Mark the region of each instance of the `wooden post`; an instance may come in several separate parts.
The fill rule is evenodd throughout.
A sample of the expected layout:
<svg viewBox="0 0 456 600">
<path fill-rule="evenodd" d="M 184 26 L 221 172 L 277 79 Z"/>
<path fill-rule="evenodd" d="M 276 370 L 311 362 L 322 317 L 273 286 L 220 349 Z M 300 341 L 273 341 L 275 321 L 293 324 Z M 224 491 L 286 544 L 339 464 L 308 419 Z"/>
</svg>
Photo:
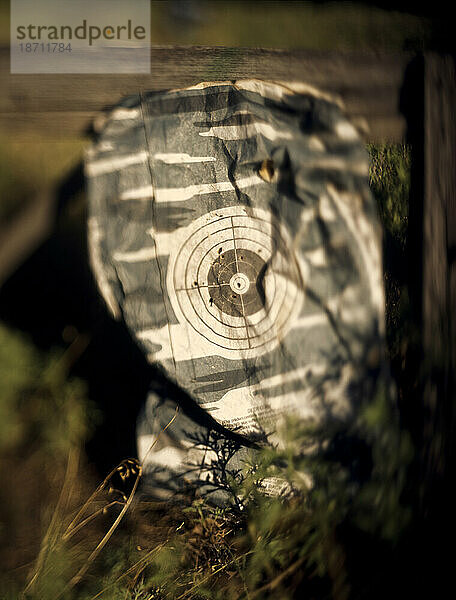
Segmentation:
<svg viewBox="0 0 456 600">
<path fill-rule="evenodd" d="M 450 491 L 454 477 L 456 421 L 455 392 L 456 352 L 456 130 L 456 87 L 454 58 L 448 56 L 442 57 L 431 55 L 425 57 L 424 70 L 424 156 L 422 277 L 422 341 L 424 368 L 426 375 L 423 392 L 424 407 L 430 420 L 426 429 L 427 469 L 431 509 L 450 518 L 455 505 L 450 499 L 456 498 Z"/>
<path fill-rule="evenodd" d="M 425 57 L 424 72 L 424 166 L 423 229 L 423 348 L 429 358 L 442 364 L 447 360 L 455 369 L 456 309 L 456 111 L 456 94 L 455 65 L 452 56 L 441 57 L 434 55 Z"/>
<path fill-rule="evenodd" d="M 456 431 L 455 383 L 456 365 L 456 93 L 455 62 L 453 57 L 428 54 L 414 61 L 404 85 L 403 106 L 408 122 L 408 140 L 412 145 L 412 186 L 409 223 L 409 245 L 410 294 L 418 340 L 409 356 L 408 378 L 410 385 L 405 403 L 407 424 L 414 435 L 417 455 L 414 486 L 416 492 L 418 522 L 415 533 L 417 545 L 412 549 L 414 573 L 423 572 L 434 593 L 453 578 L 452 554 L 446 543 L 454 544 L 455 506 L 456 496 L 453 491 L 456 465 L 455 441 Z"/>
</svg>

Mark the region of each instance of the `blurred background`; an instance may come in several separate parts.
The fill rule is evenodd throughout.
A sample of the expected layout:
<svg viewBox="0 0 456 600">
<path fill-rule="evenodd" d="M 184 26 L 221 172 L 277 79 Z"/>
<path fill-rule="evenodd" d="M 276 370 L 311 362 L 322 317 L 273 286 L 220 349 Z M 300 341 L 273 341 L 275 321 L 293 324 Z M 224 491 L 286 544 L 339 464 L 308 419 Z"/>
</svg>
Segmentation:
<svg viewBox="0 0 456 600">
<path fill-rule="evenodd" d="M 29 131 L 2 120 L 0 128 L 0 473 L 0 571 L 7 580 L 23 582 L 32 565 L 68 467 L 68 455 L 76 447 L 84 449 L 80 458 L 84 477 L 80 478 L 80 496 L 123 459 L 135 455 L 135 419 L 146 394 L 152 371 L 122 325 L 111 320 L 100 300 L 88 265 L 85 230 L 86 209 L 81 167 L 83 152 L 90 142 L 90 127 L 71 137 L 60 134 L 58 127 Z M 432 3 L 420 9 L 414 2 L 293 2 L 176 0 L 151 3 L 152 45 L 208 45 L 344 51 L 348 50 L 390 52 L 454 49 L 449 17 L 441 12 L 443 3 Z M 385 284 L 387 292 L 388 344 L 393 373 L 400 381 L 408 337 L 405 255 L 410 181 L 410 151 L 405 144 L 368 145 L 371 158 L 371 183 L 385 230 Z M 28 210 L 36 200 L 50 194 L 57 198 L 57 210 L 49 230 L 40 243 L 27 245 L 30 219 L 39 218 Z M 9 40 L 9 2 L 0 1 L 0 52 L 7 56 Z"/>
</svg>

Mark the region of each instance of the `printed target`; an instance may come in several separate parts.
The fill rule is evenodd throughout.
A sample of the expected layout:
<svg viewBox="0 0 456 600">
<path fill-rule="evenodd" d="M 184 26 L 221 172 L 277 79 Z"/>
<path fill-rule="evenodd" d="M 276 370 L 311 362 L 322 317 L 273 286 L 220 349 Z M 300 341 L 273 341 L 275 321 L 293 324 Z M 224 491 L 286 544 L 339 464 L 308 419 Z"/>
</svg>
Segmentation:
<svg viewBox="0 0 456 600">
<path fill-rule="evenodd" d="M 267 350 L 289 329 L 301 310 L 303 299 L 303 287 L 298 264 L 291 250 L 291 244 L 285 228 L 269 213 L 263 210 L 240 207 L 230 207 L 210 213 L 195 221 L 186 229 L 186 237 L 174 257 L 169 272 L 172 302 L 177 304 L 178 312 L 195 331 L 212 343 L 226 350 L 241 351 L 245 354 L 258 354 Z"/>
</svg>

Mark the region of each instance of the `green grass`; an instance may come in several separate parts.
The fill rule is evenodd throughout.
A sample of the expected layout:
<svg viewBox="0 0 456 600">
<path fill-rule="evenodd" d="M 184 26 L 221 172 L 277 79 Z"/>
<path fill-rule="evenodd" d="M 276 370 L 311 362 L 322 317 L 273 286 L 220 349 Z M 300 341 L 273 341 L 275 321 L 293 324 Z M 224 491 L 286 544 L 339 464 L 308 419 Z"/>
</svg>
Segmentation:
<svg viewBox="0 0 456 600">
<path fill-rule="evenodd" d="M 368 540 L 371 557 L 375 561 L 376 543 L 385 545 L 392 552 L 409 520 L 409 510 L 400 504 L 404 475 L 411 453 L 409 438 L 398 430 L 396 417 L 382 392 L 373 404 L 361 412 L 355 428 L 357 432 L 372 449 L 373 463 L 372 477 L 364 484 L 354 484 L 347 468 L 337 462 L 317 457 L 298 458 L 295 448 L 305 436 L 327 437 L 327 432 L 311 432 L 291 423 L 287 427 L 289 448 L 282 452 L 268 450 L 244 480 L 241 489 L 246 499 L 244 512 L 216 509 L 197 499 L 178 506 L 137 502 L 103 550 L 94 558 L 94 551 L 102 545 L 120 509 L 108 508 L 114 492 L 99 491 L 76 520 L 76 525 L 105 506 L 107 511 L 83 526 L 79 534 L 67 539 L 77 507 L 72 492 L 84 475 L 79 471 L 65 477 L 61 493 L 55 498 L 47 518 L 49 523 L 37 562 L 29 566 L 27 579 L 33 583 L 26 588 L 25 599 L 58 598 L 88 600 L 100 597 L 134 599 L 297 597 L 306 591 L 316 597 L 348 598 L 357 588 L 358 582 L 347 562 L 348 555 L 360 555 L 366 549 L 353 543 L 353 537 L 362 535 Z M 318 483 L 313 491 L 301 490 L 305 494 L 286 501 L 264 497 L 256 491 L 256 481 L 267 475 L 279 476 L 293 483 L 303 470 L 312 473 Z M 291 457 L 285 471 L 278 465 L 279 461 Z M 18 593 L 19 585 L 10 584 L 9 594 Z"/>
<path fill-rule="evenodd" d="M 7 483 L 0 488 L 0 591 L 0 597 L 13 597 L 23 582 L 24 576 L 35 559 L 40 546 L 44 526 L 57 501 L 69 458 L 80 447 L 90 431 L 89 423 L 97 417 L 87 401 L 84 383 L 68 377 L 68 355 L 58 351 L 46 355 L 37 350 L 26 337 L 12 331 L 0 324 L 0 478 Z"/>
<path fill-rule="evenodd" d="M 368 149 L 371 160 L 369 179 L 372 192 L 376 198 L 382 223 L 387 233 L 395 239 L 402 249 L 405 249 L 408 223 L 408 201 L 410 189 L 410 148 L 403 144 L 385 144 L 379 145 L 369 144 Z"/>
<path fill-rule="evenodd" d="M 405 346 L 409 335 L 408 328 L 408 315 L 409 307 L 406 276 L 407 267 L 406 254 L 410 186 L 411 160 L 411 149 L 407 145 L 401 144 L 368 145 L 371 162 L 369 178 L 371 189 L 376 199 L 384 233 L 384 278 L 386 302 L 386 330 L 391 360 L 400 362 L 405 350 Z"/>
</svg>

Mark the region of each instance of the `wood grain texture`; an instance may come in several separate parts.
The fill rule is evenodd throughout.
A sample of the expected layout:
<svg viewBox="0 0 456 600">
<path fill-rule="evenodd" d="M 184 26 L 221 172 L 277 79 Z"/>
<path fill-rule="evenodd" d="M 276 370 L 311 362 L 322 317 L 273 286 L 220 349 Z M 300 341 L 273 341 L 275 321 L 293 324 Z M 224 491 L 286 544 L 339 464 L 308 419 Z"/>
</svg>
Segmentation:
<svg viewBox="0 0 456 600">
<path fill-rule="evenodd" d="M 410 57 L 406 54 L 397 55 L 373 53 L 334 53 L 300 50 L 206 47 L 152 47 L 151 52 L 151 73 L 142 75 L 42 74 L 9 74 L 9 49 L 1 46 L 0 51 L 0 127 L 9 132 L 14 131 L 15 123 L 21 131 L 44 132 L 58 137 L 83 132 L 93 114 L 115 103 L 123 96 L 141 91 L 179 88 L 205 81 L 247 78 L 256 78 L 280 81 L 303 81 L 342 98 L 349 116 L 368 125 L 369 130 L 364 137 L 370 141 L 402 141 L 405 130 L 405 121 L 399 109 L 399 100 L 404 70 Z"/>
<path fill-rule="evenodd" d="M 423 216 L 423 342 L 425 351 L 439 357 L 450 356 L 452 365 L 456 367 L 454 343 L 456 339 L 456 197 L 456 84 L 454 59 L 449 56 L 441 57 L 433 55 L 426 57 L 425 63 L 424 112 L 424 162 L 425 166 L 424 181 Z"/>
<path fill-rule="evenodd" d="M 408 401 L 414 417 L 411 421 L 417 455 L 418 497 L 417 507 L 423 526 L 419 531 L 422 542 L 421 552 L 426 549 L 426 569 L 432 582 L 452 578 L 453 563 L 447 549 L 452 542 L 455 522 L 454 511 L 454 475 L 456 467 L 456 283 L 455 260 L 456 236 L 456 86 L 454 57 L 439 55 L 425 55 L 422 65 L 422 143 L 417 143 L 414 149 L 414 158 L 423 173 L 414 173 L 422 193 L 411 199 L 410 212 L 416 211 L 416 233 L 421 235 L 421 249 L 416 254 L 414 267 L 421 276 L 421 284 L 412 299 L 419 307 L 416 324 L 421 327 L 420 343 L 415 357 L 411 354 L 409 379 L 411 383 Z"/>
</svg>

